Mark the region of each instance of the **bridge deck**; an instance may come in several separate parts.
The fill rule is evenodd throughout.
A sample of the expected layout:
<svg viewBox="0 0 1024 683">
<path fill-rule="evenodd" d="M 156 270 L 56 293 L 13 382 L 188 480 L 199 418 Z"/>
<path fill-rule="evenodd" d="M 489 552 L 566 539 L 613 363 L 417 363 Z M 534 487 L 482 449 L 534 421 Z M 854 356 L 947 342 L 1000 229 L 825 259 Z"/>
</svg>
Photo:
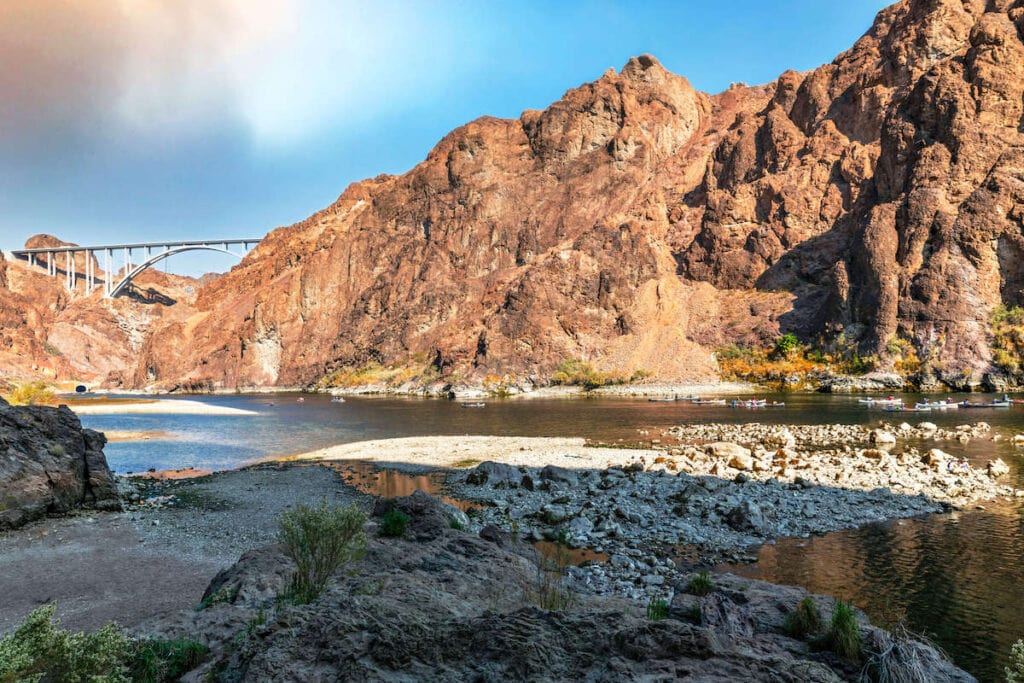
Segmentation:
<svg viewBox="0 0 1024 683">
<path fill-rule="evenodd" d="M 183 241 L 114 244 L 93 246 L 79 246 L 45 247 L 29 249 L 13 250 L 9 253 L 17 257 L 38 254 L 112 250 L 155 248 L 162 247 L 169 248 L 195 245 L 252 244 L 259 243 L 263 238 L 253 238 L 249 239 L 210 239 Z"/>
</svg>

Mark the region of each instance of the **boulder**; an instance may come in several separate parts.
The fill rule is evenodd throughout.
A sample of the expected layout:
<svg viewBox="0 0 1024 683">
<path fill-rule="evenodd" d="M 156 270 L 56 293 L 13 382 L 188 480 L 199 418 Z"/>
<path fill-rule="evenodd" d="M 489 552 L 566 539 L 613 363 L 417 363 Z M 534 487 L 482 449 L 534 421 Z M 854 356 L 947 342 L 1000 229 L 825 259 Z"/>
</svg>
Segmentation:
<svg viewBox="0 0 1024 683">
<path fill-rule="evenodd" d="M 1008 466 L 1002 459 L 998 458 L 987 463 L 987 471 L 989 476 L 993 478 L 997 478 L 1006 474 L 1010 471 Z"/>
<path fill-rule="evenodd" d="M 466 475 L 465 482 L 471 485 L 482 485 L 489 484 L 494 487 L 499 484 L 506 485 L 510 484 L 517 485 L 522 481 L 522 474 L 518 468 L 506 464 L 490 461 L 486 461 L 479 464 Z"/>
<path fill-rule="evenodd" d="M 895 444 L 897 440 L 895 435 L 886 430 L 880 429 L 874 429 L 869 434 L 869 442 L 873 445 L 879 446 L 891 444 Z"/>
<path fill-rule="evenodd" d="M 926 434 L 930 434 L 936 432 L 938 428 L 934 423 L 925 421 L 918 424 L 918 428 Z"/>
<path fill-rule="evenodd" d="M 376 503 L 373 512 L 374 517 L 379 518 L 391 510 L 396 509 L 408 515 L 410 519 L 408 531 L 416 540 L 429 540 L 439 536 L 452 527 L 452 520 L 462 521 L 461 517 L 453 515 L 453 507 L 418 489 L 409 496 L 379 499 Z"/>
<path fill-rule="evenodd" d="M 948 463 L 952 458 L 952 456 L 939 449 L 935 448 L 928 451 L 922 458 L 923 464 L 936 471 L 942 471 L 946 469 Z"/>
<path fill-rule="evenodd" d="M 66 513 L 82 506 L 102 510 L 119 510 L 120 504 L 115 481 L 102 450 L 107 441 L 101 433 L 83 428 L 77 416 L 65 406 L 58 408 L 36 406 L 14 407 L 0 400 L 0 445 L 6 456 L 0 460 L 0 529 L 15 528 L 46 514 Z"/>
<path fill-rule="evenodd" d="M 715 457 L 729 459 L 738 456 L 747 458 L 751 458 L 751 451 L 744 447 L 734 443 L 728 442 L 717 442 L 708 444 L 704 448 L 706 453 Z"/>
</svg>

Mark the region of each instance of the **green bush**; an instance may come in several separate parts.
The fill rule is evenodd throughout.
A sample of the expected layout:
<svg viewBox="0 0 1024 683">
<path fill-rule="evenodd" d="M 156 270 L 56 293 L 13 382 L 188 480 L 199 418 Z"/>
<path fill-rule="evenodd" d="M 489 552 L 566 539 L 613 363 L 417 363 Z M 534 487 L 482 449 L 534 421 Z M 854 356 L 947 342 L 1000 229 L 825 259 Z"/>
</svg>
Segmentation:
<svg viewBox="0 0 1024 683">
<path fill-rule="evenodd" d="M 686 592 L 698 596 L 705 596 L 714 590 L 714 585 L 709 571 L 703 571 L 690 578 L 687 585 Z"/>
<path fill-rule="evenodd" d="M 186 673 L 193 670 L 202 663 L 210 649 L 201 643 L 183 638 L 175 640 L 143 640 L 136 644 L 130 671 L 131 680 L 137 683 L 167 683 L 178 680 Z"/>
<path fill-rule="evenodd" d="M 31 405 L 52 405 L 55 401 L 55 395 L 53 389 L 43 381 L 35 381 L 16 385 L 5 397 L 8 403 L 18 406 Z"/>
<path fill-rule="evenodd" d="M 652 597 L 649 601 L 647 608 L 647 618 L 652 621 L 659 621 L 668 617 L 669 607 L 668 601 L 663 598 L 656 598 Z"/>
<path fill-rule="evenodd" d="M 810 597 L 804 597 L 786 617 L 784 624 L 784 628 L 787 634 L 794 638 L 802 638 L 809 634 L 820 632 L 823 627 L 821 615 L 814 600 Z"/>
<path fill-rule="evenodd" d="M 1010 664 L 1006 669 L 1007 683 L 1024 683 L 1024 640 L 1018 640 L 1012 647 L 1011 651 Z"/>
<path fill-rule="evenodd" d="M 129 681 L 127 663 L 132 653 L 132 643 L 119 628 L 113 625 L 106 626 L 93 633 L 72 633 L 58 628 L 58 623 L 54 618 L 55 602 L 32 611 L 14 632 L 0 640 L 0 683 L 37 683 L 44 680 L 65 683 L 84 683 L 89 682 L 120 683 Z"/>
<path fill-rule="evenodd" d="M 800 343 L 798 338 L 793 333 L 787 333 L 777 339 L 773 351 L 774 356 L 786 358 L 800 349 Z"/>
<path fill-rule="evenodd" d="M 836 602 L 828 631 L 825 636 L 825 645 L 838 655 L 851 661 L 860 662 L 862 653 L 862 640 L 859 625 L 852 607 L 849 603 L 840 600 Z"/>
<path fill-rule="evenodd" d="M 404 535 L 408 527 L 411 518 L 405 513 L 398 509 L 393 508 L 384 513 L 381 520 L 380 529 L 380 535 L 387 537 L 400 537 Z"/>
<path fill-rule="evenodd" d="M 316 508 L 301 503 L 295 509 L 281 513 L 277 536 L 280 543 L 286 546 L 286 552 L 296 565 L 288 596 L 296 604 L 307 604 L 319 596 L 336 570 L 345 563 L 362 557 L 366 547 L 365 525 L 367 516 L 354 504 L 344 508 L 330 505 L 325 500 Z"/>
</svg>

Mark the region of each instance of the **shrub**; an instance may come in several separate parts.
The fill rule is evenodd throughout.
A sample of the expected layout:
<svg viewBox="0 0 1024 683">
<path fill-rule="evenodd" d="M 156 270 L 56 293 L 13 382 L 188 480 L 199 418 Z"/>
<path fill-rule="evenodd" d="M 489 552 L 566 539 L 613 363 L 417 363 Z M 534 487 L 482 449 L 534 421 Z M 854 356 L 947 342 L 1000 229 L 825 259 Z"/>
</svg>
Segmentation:
<svg viewBox="0 0 1024 683">
<path fill-rule="evenodd" d="M 120 683 L 129 681 L 126 663 L 131 654 L 132 644 L 120 629 L 113 625 L 106 626 L 92 633 L 72 633 L 58 628 L 58 623 L 54 618 L 55 602 L 32 611 L 14 632 L 0 640 L 0 682 L 52 680 L 72 682 L 101 681 L 108 683 Z"/>
<path fill-rule="evenodd" d="M 840 600 L 836 602 L 832 615 L 831 622 L 823 644 L 841 657 L 856 662 L 860 661 L 862 652 L 862 642 L 860 630 L 853 608 L 849 603 Z"/>
<path fill-rule="evenodd" d="M 554 551 L 550 557 L 541 557 L 537 567 L 537 578 L 532 597 L 535 603 L 542 609 L 549 611 L 565 611 L 569 609 L 575 604 L 576 596 L 571 583 L 567 581 L 568 569 L 571 564 L 571 558 L 564 544 L 556 541 L 554 545 Z"/>
<path fill-rule="evenodd" d="M 411 518 L 405 513 L 398 509 L 393 508 L 385 512 L 382 518 L 380 528 L 380 535 L 387 537 L 400 537 L 404 535 L 408 527 Z"/>
<path fill-rule="evenodd" d="M 320 595 L 333 574 L 344 563 L 360 558 L 365 551 L 366 543 L 365 528 L 366 516 L 354 503 L 347 507 L 329 506 L 325 499 L 317 509 L 300 503 L 295 509 L 281 513 L 279 521 L 278 540 L 285 545 L 287 554 L 296 563 L 296 570 L 287 596 L 297 604 L 307 604 Z"/>
<path fill-rule="evenodd" d="M 793 333 L 787 333 L 777 339 L 774 347 L 773 354 L 777 357 L 785 358 L 790 356 L 800 348 L 800 343 L 798 338 Z"/>
<path fill-rule="evenodd" d="M 1008 309 L 1004 306 L 998 306 L 993 312 L 991 319 L 993 363 L 1009 373 L 1016 373 L 1021 369 L 1024 356 L 1024 309 L 1018 306 Z"/>
<path fill-rule="evenodd" d="M 652 597 L 649 602 L 647 608 L 647 618 L 652 621 L 659 621 L 668 617 L 669 607 L 668 601 L 663 598 L 656 598 Z"/>
<path fill-rule="evenodd" d="M 130 670 L 131 680 L 137 683 L 162 683 L 179 680 L 184 674 L 194 669 L 202 663 L 210 650 L 200 642 L 184 639 L 174 640 L 144 640 L 136 643 Z"/>
<path fill-rule="evenodd" d="M 1010 660 L 1010 666 L 1006 667 L 1007 683 L 1024 683 L 1024 640 L 1019 640 L 1012 646 Z"/>
<path fill-rule="evenodd" d="M 703 571 L 691 577 L 687 585 L 686 592 L 698 596 L 705 596 L 714 590 L 714 585 L 709 571 Z"/>
<path fill-rule="evenodd" d="M 787 634 L 795 638 L 802 638 L 809 634 L 820 632 L 823 626 L 821 615 L 813 598 L 805 596 L 786 617 L 784 624 L 784 628 Z"/>
<path fill-rule="evenodd" d="M 55 395 L 53 389 L 43 381 L 36 381 L 32 382 L 24 383 L 15 386 L 5 398 L 12 405 L 22 406 L 25 405 L 52 405 L 55 401 Z"/>
</svg>

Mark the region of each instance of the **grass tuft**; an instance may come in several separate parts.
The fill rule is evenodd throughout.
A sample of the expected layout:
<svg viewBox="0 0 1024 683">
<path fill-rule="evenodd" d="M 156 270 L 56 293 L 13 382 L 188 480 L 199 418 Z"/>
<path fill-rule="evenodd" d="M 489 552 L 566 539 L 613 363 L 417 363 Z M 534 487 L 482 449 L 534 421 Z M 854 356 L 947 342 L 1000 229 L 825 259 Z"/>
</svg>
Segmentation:
<svg viewBox="0 0 1024 683">
<path fill-rule="evenodd" d="M 652 621 L 659 621 L 667 618 L 669 611 L 669 602 L 665 599 L 652 597 L 649 601 L 647 608 L 647 618 Z"/>
<path fill-rule="evenodd" d="M 344 564 L 362 557 L 366 547 L 365 525 L 367 516 L 354 503 L 345 508 L 329 505 L 325 500 L 316 508 L 302 504 L 280 516 L 278 534 L 278 541 L 286 546 L 286 552 L 297 565 L 287 597 L 297 604 L 308 604 L 319 596 L 336 570 Z"/>
<path fill-rule="evenodd" d="M 381 536 L 388 537 L 400 537 L 404 535 L 411 520 L 407 514 L 398 509 L 392 508 L 383 514 L 379 531 Z"/>
<path fill-rule="evenodd" d="M 824 637 L 823 645 L 845 659 L 855 662 L 861 661 L 862 655 L 862 638 L 855 614 L 851 604 L 840 600 L 835 605 L 829 627 Z"/>
<path fill-rule="evenodd" d="M 686 589 L 687 593 L 698 596 L 706 596 L 714 590 L 714 584 L 709 571 L 702 571 L 689 579 Z"/>
<path fill-rule="evenodd" d="M 131 680 L 136 683 L 162 683 L 180 680 L 183 675 L 199 666 L 205 659 L 210 649 L 201 643 L 186 639 L 176 639 L 174 640 L 143 640 L 136 644 L 130 671 Z"/>
<path fill-rule="evenodd" d="M 54 390 L 47 384 L 41 380 L 16 385 L 11 391 L 4 396 L 5 400 L 12 405 L 18 406 L 33 405 L 54 405 L 56 400 Z"/>
<path fill-rule="evenodd" d="M 823 621 L 815 601 L 810 597 L 804 597 L 786 617 L 784 624 L 784 628 L 787 634 L 794 638 L 802 638 L 808 635 L 820 632 L 823 627 Z"/>
</svg>

